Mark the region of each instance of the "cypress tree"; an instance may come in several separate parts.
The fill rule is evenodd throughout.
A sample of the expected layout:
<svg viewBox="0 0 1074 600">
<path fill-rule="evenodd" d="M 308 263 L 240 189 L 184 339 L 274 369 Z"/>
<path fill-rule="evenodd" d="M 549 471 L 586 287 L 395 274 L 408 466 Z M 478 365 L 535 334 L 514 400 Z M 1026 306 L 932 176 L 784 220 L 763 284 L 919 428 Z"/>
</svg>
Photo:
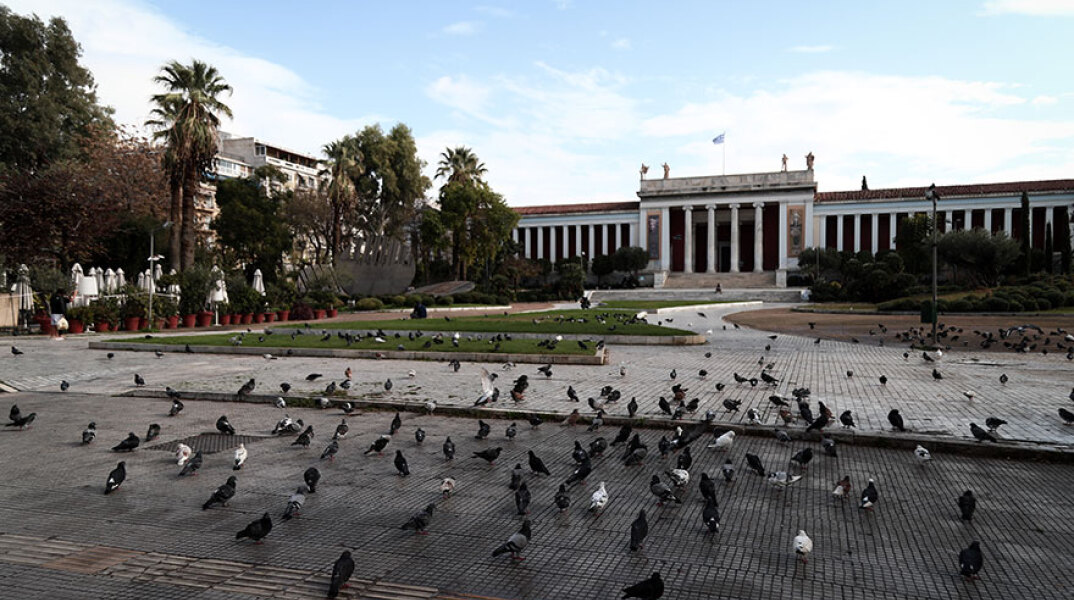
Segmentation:
<svg viewBox="0 0 1074 600">
<path fill-rule="evenodd" d="M 1028 277 L 1031 272 L 1031 242 L 1030 235 L 1031 211 L 1027 192 L 1023 191 L 1021 198 L 1021 223 L 1020 242 L 1022 257 L 1023 274 Z"/>
</svg>

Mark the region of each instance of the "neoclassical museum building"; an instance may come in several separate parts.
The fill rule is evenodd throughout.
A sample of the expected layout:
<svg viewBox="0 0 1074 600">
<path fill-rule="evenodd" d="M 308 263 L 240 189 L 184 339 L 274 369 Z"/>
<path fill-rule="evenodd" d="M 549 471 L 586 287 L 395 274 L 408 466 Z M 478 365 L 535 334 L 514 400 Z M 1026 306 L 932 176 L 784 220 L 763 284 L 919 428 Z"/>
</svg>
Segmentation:
<svg viewBox="0 0 1074 600">
<path fill-rule="evenodd" d="M 722 280 L 743 287 L 786 286 L 786 273 L 797 269 L 799 252 L 808 247 L 875 252 L 893 248 L 902 221 L 913 214 L 931 212 L 932 204 L 926 197 L 927 187 L 818 192 L 810 155 L 807 169 L 760 173 L 671 178 L 641 179 L 636 201 L 584 204 L 514 207 L 521 217 L 513 234 L 526 258 L 554 261 L 581 256 L 590 259 L 628 245 L 648 249 L 655 287 L 706 287 Z M 1074 179 L 937 186 L 939 231 L 977 228 L 1005 232 L 1018 240 L 1028 234 L 1034 248 L 1044 249 L 1046 228 L 1053 228 L 1053 237 L 1074 235 L 1068 211 L 1074 206 Z M 1029 232 L 1021 231 L 1021 193 L 1029 195 L 1031 214 Z"/>
</svg>

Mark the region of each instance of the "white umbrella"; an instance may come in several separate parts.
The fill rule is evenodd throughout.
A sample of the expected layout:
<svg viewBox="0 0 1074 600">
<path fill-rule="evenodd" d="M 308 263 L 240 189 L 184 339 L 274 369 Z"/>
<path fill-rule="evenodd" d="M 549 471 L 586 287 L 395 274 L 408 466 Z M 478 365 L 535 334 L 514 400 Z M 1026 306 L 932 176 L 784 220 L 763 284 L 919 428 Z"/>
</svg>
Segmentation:
<svg viewBox="0 0 1074 600">
<path fill-rule="evenodd" d="M 123 289 L 127 284 L 125 277 L 125 274 L 122 268 L 116 269 L 116 291 Z"/>
<path fill-rule="evenodd" d="M 114 293 L 116 289 L 116 273 L 110 268 L 105 271 L 104 278 L 104 292 L 108 294 Z"/>
<path fill-rule="evenodd" d="M 84 271 L 79 263 L 75 263 L 71 269 L 71 285 L 77 288 L 83 279 Z"/>
<path fill-rule="evenodd" d="M 146 278 L 145 272 L 139 272 L 137 278 L 136 283 L 136 287 L 144 289 L 145 287 L 145 276 Z"/>
<path fill-rule="evenodd" d="M 157 281 L 163 276 L 162 268 L 159 262 L 155 262 L 153 270 L 153 282 Z"/>
<path fill-rule="evenodd" d="M 228 300 L 226 288 L 226 284 L 223 273 L 216 265 L 211 270 L 213 285 L 210 290 L 208 302 L 213 303 L 227 302 Z"/>
<path fill-rule="evenodd" d="M 76 306 L 83 306 L 88 304 L 90 298 L 98 296 L 99 294 L 95 269 L 91 268 L 88 276 L 83 277 L 77 287 L 78 295 L 76 299 Z"/>
<path fill-rule="evenodd" d="M 104 279 L 105 273 L 104 269 L 100 268 L 95 268 L 94 271 L 98 292 L 100 294 L 105 292 Z"/>
<path fill-rule="evenodd" d="M 154 285 L 154 281 L 152 277 L 152 270 L 147 268 L 144 272 L 145 278 L 144 282 L 145 282 L 144 289 L 147 293 L 152 289 Z"/>
<path fill-rule="evenodd" d="M 30 279 L 28 267 L 21 263 L 18 269 L 17 281 L 12 291 L 19 297 L 19 310 L 33 311 L 33 291 L 30 283 Z"/>
<path fill-rule="evenodd" d="M 254 273 L 253 277 L 253 281 L 252 285 L 253 289 L 263 296 L 266 294 L 264 285 L 262 272 L 258 268 Z"/>
</svg>

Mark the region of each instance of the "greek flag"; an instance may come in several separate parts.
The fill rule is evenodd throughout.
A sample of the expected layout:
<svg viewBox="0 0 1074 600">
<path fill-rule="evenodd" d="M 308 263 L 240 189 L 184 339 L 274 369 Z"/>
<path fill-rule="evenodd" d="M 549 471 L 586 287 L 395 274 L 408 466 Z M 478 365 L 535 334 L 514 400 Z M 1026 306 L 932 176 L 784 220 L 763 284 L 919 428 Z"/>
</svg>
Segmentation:
<svg viewBox="0 0 1074 600">
<path fill-rule="evenodd" d="M 718 144 L 723 144 L 725 140 L 725 133 L 721 133 L 712 140 L 713 144 L 720 145 Z"/>
</svg>

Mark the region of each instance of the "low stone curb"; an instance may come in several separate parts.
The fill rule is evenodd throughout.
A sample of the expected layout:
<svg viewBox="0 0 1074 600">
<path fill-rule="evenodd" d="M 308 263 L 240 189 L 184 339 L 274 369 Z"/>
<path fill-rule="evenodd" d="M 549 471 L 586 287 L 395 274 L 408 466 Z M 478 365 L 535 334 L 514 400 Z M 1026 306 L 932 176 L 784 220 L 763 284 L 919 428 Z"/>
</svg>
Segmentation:
<svg viewBox="0 0 1074 600">
<path fill-rule="evenodd" d="M 858 432 L 853 430 L 831 429 L 823 433 L 842 445 L 905 449 L 909 460 L 913 460 L 911 453 L 919 444 L 934 452 L 972 456 L 1069 464 L 1074 464 L 1074 448 L 1019 441 L 1004 441 L 999 443 L 977 442 L 945 436 L 911 432 L 899 434 L 883 432 Z M 435 413 L 441 416 L 524 421 L 533 416 L 539 417 L 548 425 L 556 426 L 567 418 L 564 413 L 525 410 L 522 406 L 505 404 L 502 400 L 500 406 L 484 407 L 437 406 Z M 412 401 L 366 397 L 330 397 L 333 407 L 349 401 L 356 409 L 393 412 L 398 411 L 426 413 L 425 401 Z M 675 420 L 660 416 L 626 417 L 605 415 L 604 420 L 605 430 L 626 425 L 650 429 L 673 430 L 677 427 L 687 428 L 699 422 L 695 420 Z M 234 394 L 214 392 L 183 392 L 182 400 L 272 404 L 279 395 L 249 395 L 241 398 Z M 709 431 L 734 431 L 736 436 L 773 437 L 773 425 L 732 425 L 713 421 Z M 807 433 L 801 428 L 792 429 L 780 428 L 788 433 L 794 442 L 820 442 L 823 436 L 820 432 Z M 154 398 L 167 399 L 165 392 L 149 390 L 134 390 L 117 395 L 125 397 Z M 313 397 L 283 396 L 289 406 L 315 408 Z M 580 427 L 591 423 L 593 415 L 581 414 L 577 422 Z M 582 409 L 582 403 L 565 403 L 566 407 Z M 706 436 L 697 443 L 707 444 L 714 439 Z"/>
<path fill-rule="evenodd" d="M 596 365 L 606 364 L 606 348 L 601 348 L 592 355 L 574 355 L 456 352 L 429 352 L 386 350 L 311 348 L 283 348 L 201 345 L 189 344 L 191 353 L 242 355 L 260 355 L 269 354 L 278 357 L 359 358 L 437 361 L 444 362 L 453 359 L 468 362 L 549 364 Z M 104 342 L 92 341 L 88 343 L 89 349 L 152 352 L 185 353 L 185 348 L 177 345 L 127 342 Z"/>
<path fill-rule="evenodd" d="M 765 302 L 757 300 L 758 301 L 746 301 L 724 302 L 690 305 L 659 308 L 649 312 L 660 314 L 693 310 L 751 307 L 760 306 Z"/>
<path fill-rule="evenodd" d="M 675 346 L 704 344 L 708 340 L 702 335 L 673 335 L 669 336 L 619 335 L 609 335 L 554 333 L 501 332 L 516 339 L 547 339 L 558 336 L 566 340 L 574 340 L 591 341 L 604 340 L 606 344 L 637 345 L 664 345 Z M 405 336 L 419 330 L 384 330 L 373 327 L 357 329 L 332 329 L 332 331 L 359 333 L 371 331 L 383 331 L 386 335 L 391 336 L 398 334 Z M 488 336 L 497 334 L 494 332 L 485 332 L 463 331 L 459 330 L 460 334 Z M 422 330 L 424 334 L 437 333 L 450 333 L 444 330 Z M 284 328 L 278 329 L 272 328 L 276 331 L 284 331 L 304 328 Z M 331 328 L 322 328 L 327 330 Z"/>
</svg>

